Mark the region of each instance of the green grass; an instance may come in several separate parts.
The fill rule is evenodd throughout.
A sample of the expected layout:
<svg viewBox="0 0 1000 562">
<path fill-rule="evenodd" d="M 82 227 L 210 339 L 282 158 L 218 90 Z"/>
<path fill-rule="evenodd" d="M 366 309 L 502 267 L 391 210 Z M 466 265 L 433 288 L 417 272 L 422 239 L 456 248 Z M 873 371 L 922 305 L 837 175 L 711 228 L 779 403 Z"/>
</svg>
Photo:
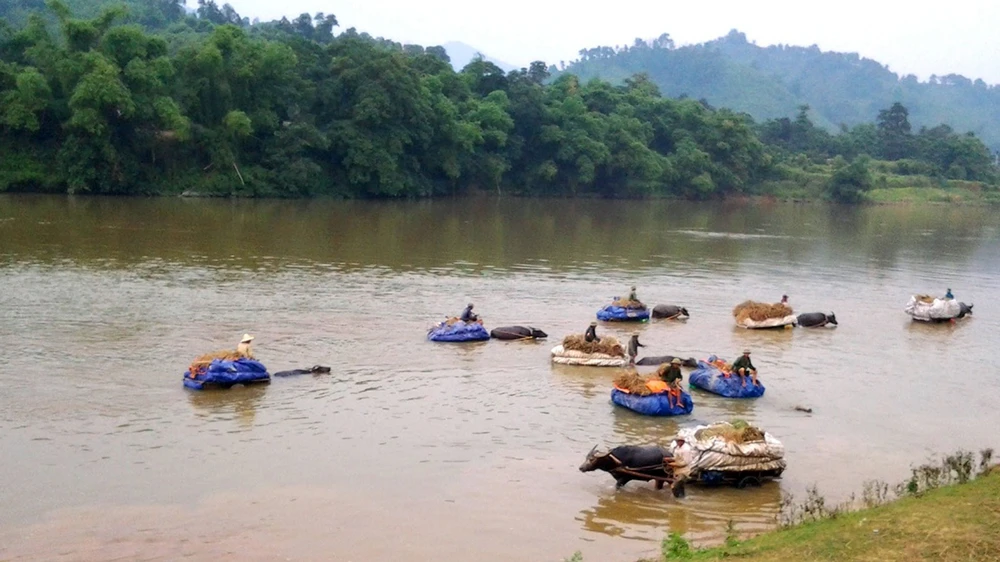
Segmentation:
<svg viewBox="0 0 1000 562">
<path fill-rule="evenodd" d="M 961 485 L 953 485 L 931 490 L 915 497 L 908 497 L 874 508 L 839 514 L 831 518 L 802 524 L 768 533 L 745 541 L 729 540 L 725 546 L 689 551 L 676 545 L 677 539 L 665 541 L 664 560 L 681 560 L 702 561 L 732 559 L 750 562 L 851 561 L 906 562 L 922 561 L 947 562 L 1000 560 L 1000 472 L 994 470 L 991 474 Z"/>
</svg>

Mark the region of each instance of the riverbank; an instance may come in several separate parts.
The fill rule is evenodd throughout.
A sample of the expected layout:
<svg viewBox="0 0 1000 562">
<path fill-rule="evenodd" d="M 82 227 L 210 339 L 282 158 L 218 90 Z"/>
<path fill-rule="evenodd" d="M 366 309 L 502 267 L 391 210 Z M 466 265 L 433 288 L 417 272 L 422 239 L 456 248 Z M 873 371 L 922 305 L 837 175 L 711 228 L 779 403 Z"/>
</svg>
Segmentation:
<svg viewBox="0 0 1000 562">
<path fill-rule="evenodd" d="M 883 562 L 1000 560 L 1000 526 L 996 525 L 1000 511 L 1000 471 L 995 467 L 987 475 L 963 484 L 956 484 L 934 489 L 878 506 L 847 513 L 827 514 L 820 519 L 784 528 L 743 541 L 738 540 L 738 528 L 722 546 L 693 550 L 679 536 L 671 536 L 663 542 L 663 560 L 680 560 L 703 561 L 737 558 L 744 561 L 779 562 L 826 560 L 878 560 Z"/>
</svg>

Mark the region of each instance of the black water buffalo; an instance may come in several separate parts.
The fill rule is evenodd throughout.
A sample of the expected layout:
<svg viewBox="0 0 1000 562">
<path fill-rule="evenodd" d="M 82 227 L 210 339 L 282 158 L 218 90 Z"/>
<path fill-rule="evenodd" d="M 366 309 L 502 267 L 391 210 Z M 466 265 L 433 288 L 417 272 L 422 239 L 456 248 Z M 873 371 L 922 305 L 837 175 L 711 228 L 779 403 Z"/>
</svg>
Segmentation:
<svg viewBox="0 0 1000 562">
<path fill-rule="evenodd" d="M 682 317 L 689 317 L 689 314 L 686 308 L 674 305 L 665 305 L 661 304 L 654 307 L 652 311 L 652 318 L 659 318 L 672 319 Z"/>
<path fill-rule="evenodd" d="M 658 446 L 619 446 L 607 452 L 598 452 L 596 445 L 588 454 L 585 461 L 578 469 L 582 472 L 588 472 L 596 470 L 602 470 L 611 474 L 616 481 L 616 488 L 620 488 L 632 480 L 648 481 L 658 479 L 673 480 L 673 469 L 666 463 L 671 457 L 670 451 Z M 671 487 L 674 495 L 680 498 L 684 493 L 683 484 Z M 664 480 L 657 480 L 656 488 L 662 488 Z M 623 472 L 622 469 L 628 469 L 629 472 Z"/>
<path fill-rule="evenodd" d="M 490 333 L 491 337 L 495 339 L 506 340 L 537 339 L 548 337 L 546 333 L 538 329 L 532 327 L 516 326 L 506 326 L 493 329 Z"/>
<path fill-rule="evenodd" d="M 822 327 L 828 324 L 839 325 L 833 312 L 827 314 L 819 312 L 815 312 L 813 313 L 804 313 L 797 316 L 797 325 L 804 327 Z"/>
<path fill-rule="evenodd" d="M 331 372 L 331 368 L 325 366 L 315 365 L 308 369 L 297 369 L 273 373 L 272 376 L 277 377 L 289 376 L 305 374 L 326 374 Z"/>
<path fill-rule="evenodd" d="M 671 361 L 676 357 L 671 355 L 666 355 L 660 356 L 643 357 L 636 362 L 637 365 L 659 365 L 672 362 Z M 691 368 L 697 368 L 698 364 L 697 360 L 693 358 L 682 359 L 682 365 Z"/>
<path fill-rule="evenodd" d="M 964 302 L 960 302 L 960 312 L 957 318 L 963 318 L 967 315 L 972 313 L 973 304 L 965 304 Z"/>
</svg>

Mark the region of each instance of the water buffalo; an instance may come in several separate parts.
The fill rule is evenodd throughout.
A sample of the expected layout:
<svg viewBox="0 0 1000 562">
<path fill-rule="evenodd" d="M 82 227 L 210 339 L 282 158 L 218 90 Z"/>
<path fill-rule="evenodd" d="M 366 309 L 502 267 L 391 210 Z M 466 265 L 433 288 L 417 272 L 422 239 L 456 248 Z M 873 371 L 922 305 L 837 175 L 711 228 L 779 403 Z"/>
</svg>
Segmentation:
<svg viewBox="0 0 1000 562">
<path fill-rule="evenodd" d="M 657 318 L 674 319 L 682 316 L 686 318 L 690 316 L 686 308 L 674 305 L 661 305 L 663 304 L 654 306 L 652 313 L 652 317 Z"/>
<path fill-rule="evenodd" d="M 671 355 L 666 355 L 662 356 L 654 356 L 641 358 L 635 363 L 638 365 L 659 365 L 672 362 L 671 361 L 676 357 Z M 698 364 L 697 360 L 693 358 L 682 359 L 682 365 L 691 368 L 697 368 Z"/>
<path fill-rule="evenodd" d="M 964 302 L 960 302 L 960 312 L 957 318 L 963 318 L 967 315 L 972 313 L 973 304 L 965 304 Z"/>
<path fill-rule="evenodd" d="M 667 463 L 671 455 L 669 451 L 658 446 L 619 446 L 607 452 L 598 452 L 596 445 L 588 454 L 585 461 L 578 469 L 582 472 L 588 472 L 596 470 L 602 470 L 611 474 L 616 481 L 616 488 L 620 488 L 632 480 L 648 481 L 655 480 L 657 489 L 662 488 L 664 480 L 673 481 L 673 470 Z M 683 485 L 672 486 L 673 495 L 679 497 L 684 494 Z"/>
<path fill-rule="evenodd" d="M 491 337 L 495 339 L 506 340 L 535 339 L 546 338 L 547 334 L 540 330 L 532 327 L 516 326 L 506 326 L 493 329 L 490 333 Z"/>
<path fill-rule="evenodd" d="M 813 313 L 804 313 L 797 316 L 797 322 L 799 326 L 806 327 L 822 327 L 828 324 L 839 325 L 833 312 L 827 314 L 819 312 L 815 312 Z"/>
<path fill-rule="evenodd" d="M 278 377 L 306 374 L 326 374 L 331 372 L 331 368 L 325 366 L 315 365 L 308 369 L 297 369 L 286 371 L 276 372 L 271 376 Z"/>
</svg>

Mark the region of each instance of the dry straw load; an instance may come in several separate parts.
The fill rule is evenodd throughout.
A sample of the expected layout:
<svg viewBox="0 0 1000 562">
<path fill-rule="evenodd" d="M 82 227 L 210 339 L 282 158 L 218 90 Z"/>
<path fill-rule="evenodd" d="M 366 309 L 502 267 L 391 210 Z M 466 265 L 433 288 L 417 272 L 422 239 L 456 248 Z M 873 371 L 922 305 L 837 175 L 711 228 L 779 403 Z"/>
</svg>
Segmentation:
<svg viewBox="0 0 1000 562">
<path fill-rule="evenodd" d="M 736 319 L 737 323 L 742 323 L 748 319 L 759 322 L 771 319 L 783 318 L 793 314 L 792 308 L 786 305 L 779 303 L 772 304 L 768 303 L 762 303 L 748 300 L 736 306 L 733 310 L 733 315 Z"/>
<path fill-rule="evenodd" d="M 605 354 L 614 357 L 625 357 L 625 350 L 616 338 L 608 336 L 603 337 L 600 341 L 586 342 L 584 335 L 569 335 L 564 338 L 562 345 L 565 350 L 577 351 L 590 354 L 595 353 Z"/>
<path fill-rule="evenodd" d="M 653 393 L 647 384 L 649 379 L 643 378 L 635 370 L 630 370 L 621 372 L 613 381 L 614 386 L 631 394 L 641 396 L 646 396 Z"/>
<path fill-rule="evenodd" d="M 248 356 L 236 350 L 222 350 L 202 355 L 196 358 L 189 367 L 191 378 L 196 378 L 204 374 L 213 360 L 234 361 Z"/>
<path fill-rule="evenodd" d="M 924 294 L 920 295 L 915 295 L 915 299 L 920 302 L 931 304 L 935 301 L 935 297 L 929 295 Z"/>
<path fill-rule="evenodd" d="M 640 310 L 645 309 L 646 305 L 640 301 L 627 299 L 619 299 L 612 302 L 612 305 L 615 306 L 627 309 Z"/>
<path fill-rule="evenodd" d="M 743 420 L 735 420 L 731 423 L 727 422 L 721 422 L 709 425 L 708 427 L 698 430 L 695 434 L 696 439 L 700 441 L 707 441 L 714 437 L 720 437 L 729 442 L 740 444 L 754 442 L 761 442 L 765 441 L 765 436 L 762 430 L 749 424 Z"/>
</svg>

